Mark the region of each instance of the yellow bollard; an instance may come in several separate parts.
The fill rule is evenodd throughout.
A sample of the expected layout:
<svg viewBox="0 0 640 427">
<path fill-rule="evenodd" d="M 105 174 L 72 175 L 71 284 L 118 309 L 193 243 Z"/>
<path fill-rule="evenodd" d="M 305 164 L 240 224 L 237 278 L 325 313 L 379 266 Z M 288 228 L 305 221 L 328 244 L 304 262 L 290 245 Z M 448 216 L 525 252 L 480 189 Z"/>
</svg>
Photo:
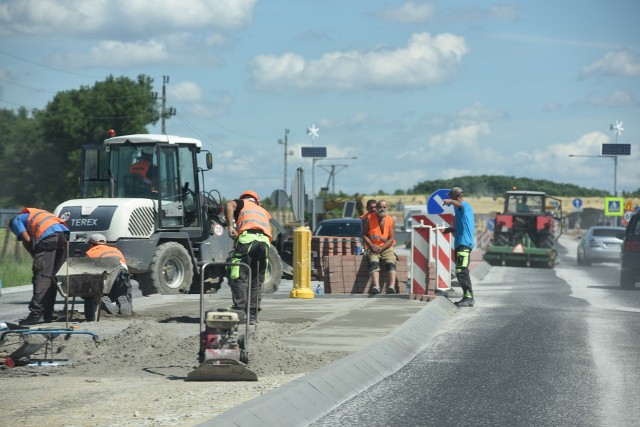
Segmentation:
<svg viewBox="0 0 640 427">
<path fill-rule="evenodd" d="M 310 299 L 314 298 L 314 293 L 311 289 L 311 232 L 309 227 L 300 226 L 294 230 L 293 267 L 293 284 L 294 288 L 290 293 L 290 298 L 303 298 Z"/>
</svg>

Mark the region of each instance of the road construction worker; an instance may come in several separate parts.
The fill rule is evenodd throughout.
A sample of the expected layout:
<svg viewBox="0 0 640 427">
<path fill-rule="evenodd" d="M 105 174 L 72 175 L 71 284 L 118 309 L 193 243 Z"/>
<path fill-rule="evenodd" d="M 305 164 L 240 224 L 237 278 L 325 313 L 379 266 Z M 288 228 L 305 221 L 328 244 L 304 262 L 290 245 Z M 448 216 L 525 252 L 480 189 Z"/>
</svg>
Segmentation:
<svg viewBox="0 0 640 427">
<path fill-rule="evenodd" d="M 270 224 L 271 215 L 260 204 L 259 196 L 253 190 L 247 190 L 241 194 L 239 198 L 228 202 L 225 206 L 225 215 L 229 235 L 235 242 L 234 251 L 230 262 L 239 263 L 244 263 L 250 266 L 251 272 L 251 287 L 250 320 L 252 324 L 256 322 L 261 298 L 261 290 L 258 285 L 263 283 L 268 266 L 268 258 L 272 235 Z M 233 302 L 235 309 L 246 312 L 247 306 L 247 290 L 249 283 L 248 272 L 245 267 L 231 265 L 228 269 Z"/>
<path fill-rule="evenodd" d="M 129 173 L 132 175 L 137 175 L 141 177 L 143 181 L 149 188 L 151 192 L 157 192 L 156 185 L 153 181 L 157 179 L 156 174 L 157 167 L 153 163 L 153 154 L 142 151 L 140 155 L 140 159 L 135 163 L 132 164 L 129 169 Z"/>
<path fill-rule="evenodd" d="M 474 222 L 473 210 L 470 204 L 463 200 L 464 194 L 463 190 L 459 187 L 453 187 L 448 194 L 450 198 L 443 201 L 446 206 L 453 205 L 455 214 L 454 221 L 454 227 L 449 227 L 444 230 L 445 235 L 454 231 L 456 268 L 456 277 L 462 289 L 463 294 L 463 298 L 454 304 L 459 307 L 472 307 L 475 303 L 473 295 L 469 266 L 470 260 L 470 254 L 474 246 L 474 233 L 475 229 Z"/>
<path fill-rule="evenodd" d="M 368 199 L 366 203 L 366 212 L 359 217 L 363 220 L 369 215 L 371 214 L 375 214 L 376 212 L 376 207 L 377 201 L 374 199 Z"/>
<path fill-rule="evenodd" d="M 363 237 L 367 251 L 369 263 L 369 272 L 372 282 L 370 293 L 374 295 L 380 293 L 380 266 L 383 262 L 388 272 L 387 294 L 395 294 L 396 270 L 397 257 L 394 251 L 395 237 L 395 221 L 393 217 L 387 214 L 388 205 L 385 200 L 379 200 L 376 204 L 376 214 L 371 214 L 364 219 L 363 228 Z"/>
<path fill-rule="evenodd" d="M 62 220 L 51 213 L 37 208 L 24 208 L 21 213 L 10 221 L 10 226 L 12 231 L 22 243 L 25 248 L 33 257 L 32 275 L 33 295 L 29 305 L 30 314 L 20 321 L 20 325 L 32 325 L 44 322 L 48 323 L 53 321 L 53 316 L 57 290 L 57 282 L 56 275 L 66 258 L 68 237 L 69 239 L 70 231 Z"/>
<path fill-rule="evenodd" d="M 115 247 L 108 246 L 104 235 L 100 234 L 93 234 L 88 238 L 89 248 L 86 253 L 87 257 L 93 258 L 118 257 L 121 270 L 116 279 L 108 295 L 103 296 L 101 303 L 103 308 L 110 314 L 121 314 L 127 316 L 132 314 L 132 298 L 130 277 L 125 259 L 122 253 Z"/>
</svg>

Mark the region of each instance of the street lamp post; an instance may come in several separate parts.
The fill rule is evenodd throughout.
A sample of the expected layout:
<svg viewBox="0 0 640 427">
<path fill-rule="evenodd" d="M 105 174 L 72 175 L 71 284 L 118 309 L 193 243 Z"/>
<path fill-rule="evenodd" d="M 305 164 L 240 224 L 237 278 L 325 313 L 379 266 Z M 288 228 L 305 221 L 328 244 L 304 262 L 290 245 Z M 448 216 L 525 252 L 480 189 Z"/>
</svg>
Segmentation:
<svg viewBox="0 0 640 427">
<path fill-rule="evenodd" d="M 278 143 L 284 145 L 284 174 L 283 191 L 288 194 L 287 185 L 287 173 L 288 175 L 287 166 L 287 157 L 293 153 L 288 151 L 288 139 L 289 129 L 285 129 L 284 140 L 280 139 L 279 138 Z M 282 216 L 280 212 L 281 208 L 280 203 L 278 203 L 278 214 L 280 221 L 285 222 L 284 216 L 286 216 L 286 208 L 285 212 Z M 288 202 L 285 206 L 285 209 L 288 205 Z"/>
<path fill-rule="evenodd" d="M 285 129 L 285 131 L 284 140 L 280 139 L 278 141 L 279 144 L 284 144 L 284 184 L 283 189 L 286 193 L 287 191 L 287 158 L 290 154 L 288 151 L 288 139 L 289 129 Z"/>
</svg>

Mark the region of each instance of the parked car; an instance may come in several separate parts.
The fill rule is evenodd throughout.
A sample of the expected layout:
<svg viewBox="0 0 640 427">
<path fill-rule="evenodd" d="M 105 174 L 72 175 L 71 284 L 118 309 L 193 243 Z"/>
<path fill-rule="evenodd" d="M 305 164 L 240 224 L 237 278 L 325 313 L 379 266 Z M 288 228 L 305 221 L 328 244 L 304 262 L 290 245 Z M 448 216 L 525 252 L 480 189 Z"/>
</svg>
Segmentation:
<svg viewBox="0 0 640 427">
<path fill-rule="evenodd" d="M 623 240 L 620 260 L 621 264 L 621 269 L 620 284 L 622 288 L 629 289 L 635 288 L 636 282 L 640 281 L 640 212 L 636 212 L 630 220 L 623 235 L 619 235 Z"/>
<path fill-rule="evenodd" d="M 579 243 L 577 249 L 577 264 L 589 266 L 593 263 L 600 262 L 619 262 L 622 243 L 622 239 L 620 237 L 620 233 L 625 231 L 624 227 L 604 226 L 592 226 L 587 231 Z"/>
<path fill-rule="evenodd" d="M 314 236 L 326 236 L 349 237 L 357 237 L 362 242 L 363 221 L 359 218 L 340 218 L 338 219 L 329 219 L 320 221 L 313 233 Z"/>
</svg>

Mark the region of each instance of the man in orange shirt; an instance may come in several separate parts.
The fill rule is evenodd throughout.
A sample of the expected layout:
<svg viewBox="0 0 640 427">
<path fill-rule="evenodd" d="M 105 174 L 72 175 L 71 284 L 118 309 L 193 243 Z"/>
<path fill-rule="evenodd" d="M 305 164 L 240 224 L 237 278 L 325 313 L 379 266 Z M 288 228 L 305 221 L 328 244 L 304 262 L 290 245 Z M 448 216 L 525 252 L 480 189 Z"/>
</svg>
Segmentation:
<svg viewBox="0 0 640 427">
<path fill-rule="evenodd" d="M 395 222 L 393 217 L 387 214 L 388 205 L 385 200 L 379 200 L 376 205 L 376 214 L 371 214 L 364 219 L 363 230 L 363 237 L 369 258 L 369 271 L 372 281 L 371 294 L 378 294 L 381 290 L 379 285 L 380 275 L 380 266 L 383 262 L 388 270 L 389 278 L 386 294 L 395 294 L 396 268 L 397 257 L 394 251 L 395 237 Z"/>
</svg>

